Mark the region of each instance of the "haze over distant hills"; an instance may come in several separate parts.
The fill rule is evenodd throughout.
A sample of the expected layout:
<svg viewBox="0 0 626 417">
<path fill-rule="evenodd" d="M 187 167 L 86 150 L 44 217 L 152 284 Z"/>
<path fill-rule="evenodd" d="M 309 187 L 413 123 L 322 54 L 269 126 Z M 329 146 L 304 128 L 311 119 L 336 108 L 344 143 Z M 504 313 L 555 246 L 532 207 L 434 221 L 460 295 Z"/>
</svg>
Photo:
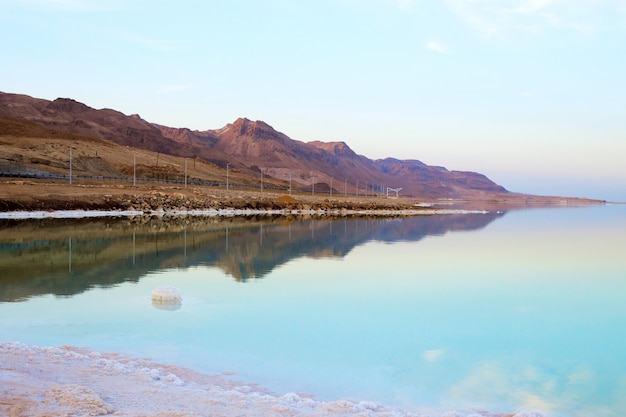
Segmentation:
<svg viewBox="0 0 626 417">
<path fill-rule="evenodd" d="M 390 158 L 375 160 L 357 154 L 344 142 L 304 142 L 292 139 L 262 121 L 253 121 L 241 118 L 219 129 L 200 131 L 164 126 L 144 120 L 138 115 L 127 115 L 111 109 L 95 109 L 69 98 L 59 98 L 53 101 L 0 92 L 0 117 L 26 120 L 52 129 L 105 139 L 121 145 L 187 158 L 198 158 L 225 169 L 228 163 L 230 168 L 254 177 L 263 176 L 314 188 L 317 192 L 329 192 L 331 185 L 335 193 L 349 192 L 363 194 L 384 193 L 387 187 L 402 188 L 401 195 L 406 196 L 428 198 L 486 198 L 496 195 L 508 195 L 509 191 L 479 173 L 449 170 L 442 167 L 427 165 L 419 161 Z M 114 167 L 124 173 L 124 167 Z M 120 152 L 126 152 L 125 148 L 120 148 Z"/>
</svg>

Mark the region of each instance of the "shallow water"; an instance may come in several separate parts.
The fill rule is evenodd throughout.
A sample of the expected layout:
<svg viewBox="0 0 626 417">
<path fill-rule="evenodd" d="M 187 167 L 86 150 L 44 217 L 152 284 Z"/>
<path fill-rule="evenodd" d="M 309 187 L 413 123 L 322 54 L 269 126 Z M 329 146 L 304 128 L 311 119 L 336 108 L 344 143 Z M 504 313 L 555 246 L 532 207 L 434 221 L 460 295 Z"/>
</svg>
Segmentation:
<svg viewBox="0 0 626 417">
<path fill-rule="evenodd" d="M 351 398 L 371 400 L 408 409 L 510 412 L 526 409 L 556 416 L 621 416 L 626 414 L 626 307 L 625 206 L 598 206 L 583 208 L 537 209 L 503 213 L 448 215 L 391 219 L 300 220 L 258 216 L 250 219 L 130 219 L 4 221 L 0 229 L 0 340 L 43 345 L 76 345 L 103 351 L 117 351 L 212 372 L 235 371 L 235 378 L 256 382 L 278 392 L 309 392 L 323 399 Z M 170 309 L 154 308 L 149 297 L 153 289 L 166 284 L 180 288 L 184 302 Z"/>
</svg>

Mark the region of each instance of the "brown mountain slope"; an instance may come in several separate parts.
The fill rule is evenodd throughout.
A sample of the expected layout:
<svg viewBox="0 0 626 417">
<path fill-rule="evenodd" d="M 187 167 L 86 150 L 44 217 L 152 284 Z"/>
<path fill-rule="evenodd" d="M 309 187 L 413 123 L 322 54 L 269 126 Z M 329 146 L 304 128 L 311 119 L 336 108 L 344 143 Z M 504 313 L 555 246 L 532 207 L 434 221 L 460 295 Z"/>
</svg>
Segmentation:
<svg viewBox="0 0 626 417">
<path fill-rule="evenodd" d="M 236 158 L 239 162 L 252 169 L 262 170 L 264 174 L 286 181 L 292 180 L 307 186 L 312 186 L 314 182 L 319 191 L 328 191 L 332 181 L 335 192 L 339 192 L 339 182 L 348 177 L 357 178 L 373 177 L 380 175 L 367 158 L 358 156 L 350 150 L 348 157 L 338 156 L 312 144 L 294 140 L 261 121 L 251 121 L 245 118 L 241 118 L 219 130 L 213 132 L 218 139 L 215 148 Z M 355 192 L 355 180 L 350 180 L 350 191 Z M 342 185 L 340 191 L 345 191 Z"/>
<path fill-rule="evenodd" d="M 180 157 L 197 158 L 225 168 L 228 163 L 231 168 L 254 177 L 265 176 L 292 182 L 322 192 L 328 192 L 332 186 L 334 193 L 348 192 L 361 194 L 384 193 L 387 187 L 403 188 L 402 195 L 435 198 L 483 198 L 491 194 L 508 193 L 505 189 L 478 173 L 454 171 L 426 165 L 418 161 L 404 161 L 391 158 L 375 161 L 354 153 L 345 142 L 303 142 L 292 139 L 263 122 L 242 118 L 218 130 L 194 131 L 183 128 L 173 128 L 147 122 L 137 115 L 128 116 L 111 109 L 95 109 L 70 99 L 43 100 L 21 95 L 0 92 L 0 116 L 25 119 L 49 128 L 107 139 L 118 144 Z"/>
<path fill-rule="evenodd" d="M 51 101 L 36 99 L 25 95 L 0 93 L 0 116 L 23 119 L 28 120 L 52 129 L 107 139 L 118 144 L 176 156 L 191 158 L 195 157 L 221 165 L 225 164 L 225 156 L 215 152 L 211 152 L 204 142 L 187 129 L 169 129 L 176 131 L 189 131 L 187 135 L 180 133 L 174 137 L 169 137 L 162 134 L 160 126 L 145 121 L 138 115 L 127 116 L 120 112 L 109 109 L 103 109 L 97 110 L 71 99 L 61 98 Z"/>
<path fill-rule="evenodd" d="M 508 193 L 505 188 L 494 183 L 485 176 L 476 172 L 448 171 L 445 167 L 431 166 L 415 160 L 399 160 L 392 158 L 375 161 L 376 166 L 383 172 L 397 178 L 402 178 L 414 194 L 429 197 L 440 197 L 445 195 L 454 196 L 465 196 L 465 190 L 472 190 L 474 195 L 480 195 L 480 193 Z"/>
<path fill-rule="evenodd" d="M 70 147 L 72 151 L 72 163 L 73 175 L 82 176 L 99 176 L 132 178 L 134 172 L 138 178 L 180 180 L 184 179 L 186 162 L 189 181 L 195 180 L 224 183 L 225 179 L 225 169 L 198 159 L 185 161 L 185 158 L 167 155 L 143 149 L 131 148 L 103 139 L 87 135 L 65 132 L 45 127 L 23 119 L 0 117 L 0 172 L 16 172 L 32 174 L 68 174 L 70 167 Z M 232 183 L 254 185 L 258 181 L 239 172 L 230 171 L 230 179 Z"/>
</svg>

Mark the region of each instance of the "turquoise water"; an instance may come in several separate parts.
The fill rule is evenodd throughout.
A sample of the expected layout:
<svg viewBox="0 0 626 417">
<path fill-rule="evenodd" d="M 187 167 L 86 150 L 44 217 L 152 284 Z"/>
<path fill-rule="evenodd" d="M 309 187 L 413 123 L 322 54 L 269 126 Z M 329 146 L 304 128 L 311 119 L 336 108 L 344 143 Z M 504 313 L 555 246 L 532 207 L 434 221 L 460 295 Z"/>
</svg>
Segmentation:
<svg viewBox="0 0 626 417">
<path fill-rule="evenodd" d="M 445 215 L 405 219 L 312 221 L 266 218 L 206 224 L 176 220 L 171 227 L 127 221 L 117 228 L 114 221 L 46 223 L 5 222 L 0 234 L 0 340 L 43 345 L 76 345 L 103 351 L 117 351 L 210 372 L 236 372 L 233 378 L 255 382 L 277 392 L 310 392 L 322 399 L 364 399 L 421 411 L 488 410 L 501 413 L 535 409 L 554 416 L 626 416 L 626 206 L 599 206 L 584 208 L 537 209 L 488 214 Z M 162 285 L 176 285 L 184 295 L 181 307 L 171 312 L 155 308 L 150 301 L 151 290 Z"/>
</svg>

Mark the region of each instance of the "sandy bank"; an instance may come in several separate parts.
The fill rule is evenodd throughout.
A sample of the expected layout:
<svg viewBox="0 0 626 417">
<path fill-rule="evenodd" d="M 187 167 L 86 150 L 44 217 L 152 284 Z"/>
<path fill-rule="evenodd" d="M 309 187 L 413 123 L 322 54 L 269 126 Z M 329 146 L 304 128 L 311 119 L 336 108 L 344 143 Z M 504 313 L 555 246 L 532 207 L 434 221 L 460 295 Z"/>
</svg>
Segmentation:
<svg viewBox="0 0 626 417">
<path fill-rule="evenodd" d="M 541 413 L 528 411 L 505 415 L 482 412 L 463 413 L 454 411 L 437 414 L 421 414 L 386 408 L 376 403 L 364 401 L 358 402 L 344 400 L 327 402 L 317 400 L 309 395 L 298 393 L 274 394 L 256 385 L 238 382 L 231 375 L 208 375 L 170 365 L 158 364 L 146 359 L 129 358 L 114 354 L 102 354 L 72 347 L 38 347 L 15 343 L 0 343 L 0 415 L 13 417 L 76 416 L 143 416 L 147 417 L 222 416 L 374 416 L 399 417 L 418 416 L 467 417 L 471 416 L 510 417 L 543 417 Z"/>
</svg>

